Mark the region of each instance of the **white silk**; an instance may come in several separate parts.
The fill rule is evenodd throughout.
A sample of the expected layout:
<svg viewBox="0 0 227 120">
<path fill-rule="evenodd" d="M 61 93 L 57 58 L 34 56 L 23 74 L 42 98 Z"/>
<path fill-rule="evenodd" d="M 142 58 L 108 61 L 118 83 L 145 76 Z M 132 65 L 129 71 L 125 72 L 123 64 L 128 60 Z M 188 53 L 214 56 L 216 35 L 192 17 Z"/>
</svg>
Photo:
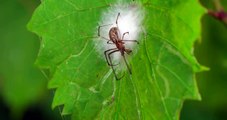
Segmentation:
<svg viewBox="0 0 227 120">
<path fill-rule="evenodd" d="M 111 6 L 108 11 L 103 12 L 101 19 L 99 23 L 100 26 L 106 25 L 108 26 L 101 27 L 100 30 L 100 35 L 108 39 L 110 39 L 109 36 L 109 30 L 113 27 L 118 27 L 120 31 L 120 40 L 122 37 L 123 33 L 128 32 L 129 32 L 129 34 L 125 34 L 124 39 L 125 40 L 135 40 L 139 41 L 139 36 L 141 33 L 142 26 L 141 26 L 144 15 L 143 10 L 139 7 L 141 6 L 134 4 L 128 5 L 116 4 L 118 5 Z M 105 51 L 112 48 L 116 48 L 116 45 L 114 44 L 107 44 L 107 42 L 108 40 L 100 38 L 95 40 L 94 40 L 97 50 L 97 51 L 105 60 L 104 51 Z M 117 63 L 121 62 L 122 58 L 119 52 L 116 52 L 111 55 L 114 62 L 115 63 Z M 125 47 L 132 50 L 134 53 L 135 47 L 139 46 L 134 42 L 127 42 L 129 41 L 125 42 Z M 120 15 L 117 22 L 119 23 L 117 24 L 116 25 L 116 20 L 118 15 L 119 12 L 120 14 Z M 98 32 L 98 28 L 97 30 L 96 34 Z M 99 27 L 98 25 L 97 28 Z"/>
</svg>

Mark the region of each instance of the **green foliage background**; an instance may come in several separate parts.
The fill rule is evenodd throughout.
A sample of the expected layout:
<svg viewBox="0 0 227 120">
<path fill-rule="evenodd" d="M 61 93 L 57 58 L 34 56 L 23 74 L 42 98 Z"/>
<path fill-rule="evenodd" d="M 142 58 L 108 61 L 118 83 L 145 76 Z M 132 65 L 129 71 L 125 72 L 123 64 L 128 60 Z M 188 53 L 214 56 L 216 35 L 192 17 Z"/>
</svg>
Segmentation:
<svg viewBox="0 0 227 120">
<path fill-rule="evenodd" d="M 47 95 L 52 93 L 47 93 L 46 87 L 47 81 L 41 72 L 33 64 L 38 52 L 39 46 L 39 38 L 26 30 L 26 24 L 31 16 L 31 14 L 37 4 L 37 2 L 25 0 L 14 0 L 10 1 L 1 1 L 0 7 L 1 11 L 0 22 L 1 26 L 0 46 L 0 85 L 1 105 L 5 104 L 10 111 L 13 119 L 22 119 L 23 113 L 32 106 L 38 106 L 42 104 L 41 108 L 47 115 L 54 116 L 56 115 L 50 112 L 46 109 L 50 107 L 50 102 L 44 103 L 49 100 Z M 187 101 L 183 108 L 181 116 L 181 120 L 225 120 L 227 112 L 227 91 L 226 87 L 227 69 L 227 53 L 226 55 L 227 47 L 227 33 L 226 28 L 223 24 L 209 16 L 204 16 L 202 20 L 202 38 L 201 42 L 197 43 L 195 49 L 196 57 L 200 63 L 207 66 L 211 69 L 210 71 L 201 73 L 197 75 L 197 79 L 202 98 L 202 101 Z M 4 114 L 3 106 L 1 107 L 0 116 L 0 120 L 7 120 L 10 115 Z M 207 8 L 213 8 L 211 1 L 204 0 L 202 1 Z M 58 112 L 57 115 L 53 119 L 57 119 Z M 227 2 L 222 4 L 227 5 Z"/>
<path fill-rule="evenodd" d="M 223 120 L 227 119 L 227 62 L 227 28 L 224 24 L 209 16 L 205 15 L 202 20 L 202 40 L 196 44 L 195 49 L 195 53 L 196 57 L 200 63 L 210 68 L 210 71 L 204 72 L 197 74 L 197 81 L 198 85 L 202 98 L 202 102 L 194 101 L 187 101 L 184 105 L 181 118 L 183 120 Z M 201 0 L 201 2 L 206 8 L 215 10 L 213 3 L 213 0 Z M 221 3 L 227 11 L 227 1 L 221 0 Z"/>
<path fill-rule="evenodd" d="M 27 118 L 23 115 L 31 110 L 43 111 L 43 117 L 46 119 L 57 119 L 59 116 L 57 111 L 56 117 L 51 117 L 56 115 L 51 111 L 50 106 L 51 98 L 49 97 L 53 94 L 47 91 L 47 81 L 41 72 L 34 64 L 34 62 L 37 56 L 40 42 L 38 37 L 27 30 L 26 25 L 30 18 L 34 9 L 39 4 L 38 0 L 1 0 L 0 3 L 0 66 L 0 120 L 17 119 L 23 119 Z M 36 117 L 38 116 L 39 112 L 34 116 Z"/>
</svg>

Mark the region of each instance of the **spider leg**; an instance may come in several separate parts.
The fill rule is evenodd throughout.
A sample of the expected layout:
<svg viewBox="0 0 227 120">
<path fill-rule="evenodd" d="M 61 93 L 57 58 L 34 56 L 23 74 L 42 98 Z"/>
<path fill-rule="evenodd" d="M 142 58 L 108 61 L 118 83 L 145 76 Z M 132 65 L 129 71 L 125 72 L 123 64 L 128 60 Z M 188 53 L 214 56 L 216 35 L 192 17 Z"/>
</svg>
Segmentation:
<svg viewBox="0 0 227 120">
<path fill-rule="evenodd" d="M 108 55 L 107 54 L 108 52 L 113 50 L 117 50 L 117 48 L 111 48 L 113 49 L 109 49 L 105 51 L 104 52 L 105 57 L 107 62 L 109 66 L 115 66 L 117 65 L 112 65 L 109 61 L 108 56 L 107 58 Z"/>
<path fill-rule="evenodd" d="M 118 13 L 116 21 L 117 26 L 118 24 L 118 19 L 120 15 L 120 13 Z"/>
<path fill-rule="evenodd" d="M 123 40 L 122 38 L 122 41 L 129 42 L 136 42 L 138 44 L 140 43 L 136 40 Z"/>
<path fill-rule="evenodd" d="M 113 67 L 112 65 L 111 67 L 115 76 L 116 80 L 119 80 L 124 77 L 124 75 L 119 78 L 117 76 L 114 68 Z M 108 54 L 108 57 L 111 63 L 112 63 L 112 59 L 111 59 L 110 55 L 116 52 L 119 52 L 121 50 L 115 50 L 111 52 Z"/>
<path fill-rule="evenodd" d="M 132 74 L 131 68 L 130 67 L 126 59 L 124 54 L 122 55 L 125 63 L 130 74 Z M 130 51 L 131 51 L 131 50 L 130 49 Z"/>
<path fill-rule="evenodd" d="M 104 39 L 109 40 L 109 39 L 104 37 L 100 35 L 100 28 L 111 25 L 114 25 L 112 24 L 106 24 L 108 25 L 103 25 L 98 27 L 98 36 Z"/>
<path fill-rule="evenodd" d="M 125 32 L 124 34 L 123 32 L 122 40 L 124 40 L 124 38 L 125 34 L 129 34 L 129 32 Z"/>
<path fill-rule="evenodd" d="M 118 20 L 120 15 L 120 11 L 117 16 L 116 22 L 116 26 L 118 30 L 119 34 L 120 35 L 121 35 L 120 28 L 119 30 L 118 24 Z"/>
<path fill-rule="evenodd" d="M 111 40 L 108 40 L 107 43 L 108 44 L 116 44 L 112 42 L 114 41 Z M 110 43 L 111 42 L 113 43 Z"/>
</svg>

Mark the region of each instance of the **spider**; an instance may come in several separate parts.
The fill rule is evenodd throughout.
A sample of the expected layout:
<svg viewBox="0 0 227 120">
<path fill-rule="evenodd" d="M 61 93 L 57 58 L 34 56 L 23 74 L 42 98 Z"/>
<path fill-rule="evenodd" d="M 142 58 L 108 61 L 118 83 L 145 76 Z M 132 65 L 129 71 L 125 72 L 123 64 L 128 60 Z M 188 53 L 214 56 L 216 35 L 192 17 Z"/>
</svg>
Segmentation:
<svg viewBox="0 0 227 120">
<path fill-rule="evenodd" d="M 107 40 L 107 44 L 115 44 L 116 48 L 112 48 L 105 51 L 104 52 L 105 58 L 107 62 L 108 65 L 112 68 L 114 75 L 116 79 L 116 80 L 120 80 L 123 76 L 119 77 L 116 75 L 116 72 L 113 66 L 119 65 L 118 64 L 114 65 L 111 58 L 111 54 L 118 52 L 120 52 L 120 53 L 123 58 L 128 70 L 130 74 L 132 74 L 131 69 L 125 57 L 125 53 L 129 55 L 132 51 L 131 49 L 126 48 L 124 44 L 126 43 L 124 42 L 136 42 L 138 44 L 140 43 L 136 40 L 124 40 L 124 36 L 127 34 L 129 34 L 129 32 L 127 32 L 123 33 L 122 38 L 120 32 L 120 31 L 118 27 L 118 19 L 120 15 L 120 13 L 118 13 L 116 20 L 116 27 L 114 27 L 110 28 L 109 33 L 109 39 L 104 37 L 100 35 L 100 28 L 106 26 L 111 25 L 113 24 L 103 25 L 98 27 L 98 36 L 106 40 Z"/>
</svg>

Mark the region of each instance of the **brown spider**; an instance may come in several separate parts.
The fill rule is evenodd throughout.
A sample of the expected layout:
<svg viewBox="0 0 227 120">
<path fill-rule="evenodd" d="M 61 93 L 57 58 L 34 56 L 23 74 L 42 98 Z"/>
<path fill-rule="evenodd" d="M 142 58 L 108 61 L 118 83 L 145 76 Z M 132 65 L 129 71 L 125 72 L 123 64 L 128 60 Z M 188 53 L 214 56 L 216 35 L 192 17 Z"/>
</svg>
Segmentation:
<svg viewBox="0 0 227 120">
<path fill-rule="evenodd" d="M 104 39 L 108 40 L 107 43 L 108 44 L 115 44 L 116 46 L 116 48 L 109 49 L 105 51 L 104 52 L 105 57 L 107 62 L 109 66 L 111 66 L 112 69 L 115 76 L 116 80 L 120 80 L 123 76 L 119 78 L 117 76 L 114 68 L 112 67 L 117 65 L 113 65 L 111 57 L 111 53 L 112 54 L 116 52 L 120 52 L 122 57 L 123 57 L 125 63 L 130 74 L 132 74 L 131 69 L 129 66 L 128 62 L 126 61 L 125 54 L 126 52 L 128 55 L 133 51 L 130 49 L 125 48 L 125 42 L 136 42 L 137 44 L 140 43 L 136 40 L 124 40 L 124 36 L 127 34 L 129 34 L 129 32 L 127 32 L 123 33 L 122 38 L 120 37 L 121 35 L 120 36 L 120 31 L 118 27 L 118 23 L 118 19 L 120 15 L 120 13 L 118 13 L 116 21 L 116 24 L 117 26 L 115 27 L 110 28 L 109 33 L 109 39 L 104 37 L 100 35 L 100 28 L 105 26 L 112 25 L 112 24 L 105 25 L 101 26 L 98 27 L 98 36 Z"/>
</svg>

